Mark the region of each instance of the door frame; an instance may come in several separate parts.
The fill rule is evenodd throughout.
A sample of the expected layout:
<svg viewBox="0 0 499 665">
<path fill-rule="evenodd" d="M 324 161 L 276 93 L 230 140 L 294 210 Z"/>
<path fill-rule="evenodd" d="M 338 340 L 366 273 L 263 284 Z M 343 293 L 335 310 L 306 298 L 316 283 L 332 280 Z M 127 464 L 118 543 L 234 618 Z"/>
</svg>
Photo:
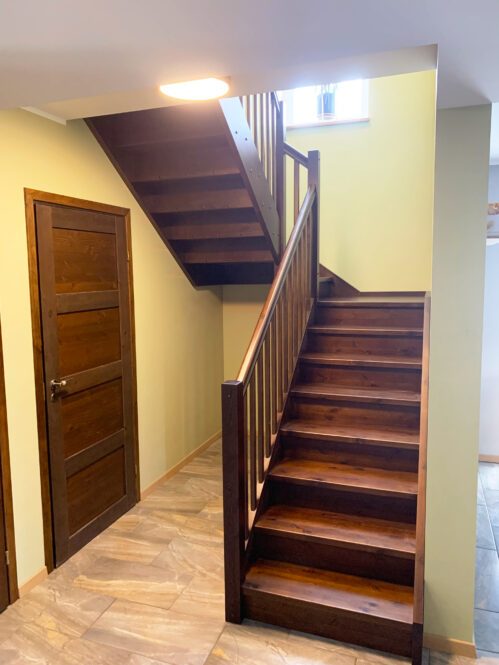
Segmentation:
<svg viewBox="0 0 499 665">
<path fill-rule="evenodd" d="M 137 396 L 136 359 L 133 278 L 130 215 L 130 209 L 26 188 L 24 189 L 28 254 L 28 261 L 31 307 L 36 403 L 39 446 L 39 456 L 41 484 L 45 562 L 49 573 L 54 569 L 54 536 L 49 464 L 48 427 L 46 404 L 39 282 L 39 270 L 36 233 L 35 204 L 39 202 L 105 213 L 122 217 L 124 221 L 128 259 L 128 286 L 129 300 L 133 414 L 133 442 L 135 461 L 135 488 L 137 501 L 140 496 Z"/>
<path fill-rule="evenodd" d="M 4 521 L 6 545 L 9 556 L 7 568 L 8 574 L 8 588 L 9 602 L 12 603 L 19 598 L 14 523 L 13 506 L 10 459 L 8 432 L 6 399 L 1 325 L 0 321 L 0 489 L 2 493 L 4 513 L 0 518 Z"/>
</svg>

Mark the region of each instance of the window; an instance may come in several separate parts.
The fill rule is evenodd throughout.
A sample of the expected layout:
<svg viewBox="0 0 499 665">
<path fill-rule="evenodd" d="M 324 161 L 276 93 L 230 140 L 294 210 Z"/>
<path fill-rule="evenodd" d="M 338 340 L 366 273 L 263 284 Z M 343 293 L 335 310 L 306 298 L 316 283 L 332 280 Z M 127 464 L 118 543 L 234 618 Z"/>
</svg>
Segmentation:
<svg viewBox="0 0 499 665">
<path fill-rule="evenodd" d="M 286 115 L 286 124 L 290 127 L 304 125 L 334 124 L 344 122 L 367 120 L 368 110 L 368 81 L 360 79 L 345 82 L 299 88 L 283 93 Z"/>
</svg>

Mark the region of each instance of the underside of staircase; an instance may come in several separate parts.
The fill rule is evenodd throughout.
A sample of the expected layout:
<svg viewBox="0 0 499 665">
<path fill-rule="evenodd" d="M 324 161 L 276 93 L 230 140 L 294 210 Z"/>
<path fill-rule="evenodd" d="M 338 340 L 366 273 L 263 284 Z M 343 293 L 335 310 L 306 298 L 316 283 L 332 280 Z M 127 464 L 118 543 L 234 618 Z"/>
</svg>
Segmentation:
<svg viewBox="0 0 499 665">
<path fill-rule="evenodd" d="M 239 99 L 188 104 L 89 118 L 87 123 L 150 220 L 191 282 L 197 286 L 222 284 L 271 283 L 279 257 L 280 231 L 277 210 L 268 185 L 257 149 Z"/>
<path fill-rule="evenodd" d="M 277 442 L 263 488 L 261 503 L 254 524 L 247 569 L 242 586 L 243 613 L 246 617 L 418 659 L 422 644 L 422 625 L 414 622 L 416 555 L 416 537 L 424 319 L 424 297 L 388 296 L 322 297 L 318 299 L 308 325 L 277 436 Z"/>
</svg>

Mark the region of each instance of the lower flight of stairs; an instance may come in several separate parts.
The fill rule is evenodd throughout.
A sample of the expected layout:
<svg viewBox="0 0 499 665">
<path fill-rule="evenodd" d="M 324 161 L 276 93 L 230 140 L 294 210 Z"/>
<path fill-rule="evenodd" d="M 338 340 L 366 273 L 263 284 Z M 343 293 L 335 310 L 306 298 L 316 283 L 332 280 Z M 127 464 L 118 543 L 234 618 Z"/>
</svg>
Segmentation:
<svg viewBox="0 0 499 665">
<path fill-rule="evenodd" d="M 412 656 L 415 628 L 413 621 L 415 556 L 424 299 L 420 297 L 360 297 L 318 299 L 302 349 L 278 435 L 277 451 L 266 478 L 261 510 L 255 522 L 249 568 L 243 584 L 244 615 L 254 619 L 402 655 Z"/>
</svg>

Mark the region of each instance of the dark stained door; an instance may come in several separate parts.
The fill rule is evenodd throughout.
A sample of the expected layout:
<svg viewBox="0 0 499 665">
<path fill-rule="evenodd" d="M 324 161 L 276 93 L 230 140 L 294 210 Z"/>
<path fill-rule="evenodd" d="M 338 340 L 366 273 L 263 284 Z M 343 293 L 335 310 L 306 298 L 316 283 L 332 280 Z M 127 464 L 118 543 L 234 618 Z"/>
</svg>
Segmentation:
<svg viewBox="0 0 499 665">
<path fill-rule="evenodd" d="M 1 461 L 0 464 L 0 613 L 9 605 L 9 593 L 8 572 L 6 554 L 7 547 L 6 540 L 6 531 L 5 527 L 2 480 L 2 476 Z"/>
<path fill-rule="evenodd" d="M 126 228 L 126 219 L 121 216 L 90 210 L 38 202 L 35 206 L 44 366 L 45 394 L 48 425 L 48 443 L 55 560 L 57 566 L 136 503 L 135 476 L 136 478 L 134 401 L 131 332 L 131 313 Z"/>
</svg>

